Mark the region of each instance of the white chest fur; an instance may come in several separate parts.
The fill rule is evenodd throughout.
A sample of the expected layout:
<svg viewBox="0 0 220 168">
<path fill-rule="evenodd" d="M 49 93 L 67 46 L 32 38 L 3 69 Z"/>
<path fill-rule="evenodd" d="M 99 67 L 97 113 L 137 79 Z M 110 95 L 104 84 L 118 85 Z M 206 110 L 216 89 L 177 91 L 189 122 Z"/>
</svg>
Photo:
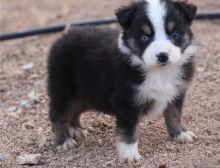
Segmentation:
<svg viewBox="0 0 220 168">
<path fill-rule="evenodd" d="M 180 94 L 181 90 L 187 86 L 186 82 L 184 82 L 181 78 L 182 73 L 180 68 L 174 67 L 165 68 L 166 68 L 151 71 L 146 74 L 145 80 L 141 85 L 137 86 L 137 94 L 136 98 L 138 102 L 139 103 L 143 104 L 147 101 L 152 100 L 154 100 L 154 103 L 150 110 L 146 113 L 150 116 L 156 116 L 162 113 L 167 106 L 167 104 L 173 100 L 174 98 Z"/>
</svg>

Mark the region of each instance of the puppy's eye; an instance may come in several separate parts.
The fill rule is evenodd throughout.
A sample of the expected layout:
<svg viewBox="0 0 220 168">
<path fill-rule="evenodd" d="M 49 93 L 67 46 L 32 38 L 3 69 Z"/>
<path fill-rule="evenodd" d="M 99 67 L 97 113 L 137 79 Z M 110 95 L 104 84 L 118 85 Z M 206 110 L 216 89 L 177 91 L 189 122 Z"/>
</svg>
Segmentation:
<svg viewBox="0 0 220 168">
<path fill-rule="evenodd" d="M 146 35 L 144 35 L 140 37 L 141 42 L 144 43 L 148 43 L 150 40 L 150 38 Z"/>
<path fill-rule="evenodd" d="M 180 38 L 180 34 L 177 32 L 173 32 L 169 35 L 170 39 L 174 40 L 178 40 Z"/>
</svg>

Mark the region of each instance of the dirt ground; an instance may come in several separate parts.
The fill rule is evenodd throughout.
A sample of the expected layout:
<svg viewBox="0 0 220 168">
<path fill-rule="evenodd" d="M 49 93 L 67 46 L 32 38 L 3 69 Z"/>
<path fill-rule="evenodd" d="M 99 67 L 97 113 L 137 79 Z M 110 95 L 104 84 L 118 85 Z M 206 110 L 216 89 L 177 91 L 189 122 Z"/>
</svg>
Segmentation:
<svg viewBox="0 0 220 168">
<path fill-rule="evenodd" d="M 104 115 L 98 115 L 94 113 L 86 113 L 82 119 L 86 129 L 90 133 L 85 140 L 81 140 L 79 147 L 68 151 L 62 152 L 57 151 L 54 142 L 54 137 L 51 131 L 50 124 L 48 120 L 48 98 L 46 92 L 46 61 L 50 45 L 61 33 L 53 34 L 8 41 L 0 43 L 0 59 L 1 63 L 0 76 L 0 167 L 7 168 L 11 168 L 30 167 L 19 165 L 16 159 L 19 156 L 25 154 L 35 154 L 40 153 L 42 156 L 38 165 L 32 167 L 38 168 L 43 167 L 59 168 L 63 167 L 76 168 L 82 167 L 97 168 L 110 167 L 108 168 L 128 167 L 128 165 L 119 163 L 116 156 L 115 143 L 116 138 L 114 118 Z M 178 144 L 170 140 L 168 135 L 162 118 L 151 120 L 145 120 L 141 125 L 140 152 L 144 159 L 138 163 L 134 164 L 134 167 L 143 168 L 157 168 L 161 167 L 174 168 L 220 168 L 220 20 L 210 21 L 194 21 L 193 30 L 195 34 L 198 51 L 196 57 L 196 71 L 194 80 L 188 92 L 187 98 L 184 107 L 184 115 L 183 120 L 186 126 L 199 137 L 193 144 Z M 123 4 L 128 3 L 128 0 L 113 0 L 109 1 L 97 0 L 82 0 L 78 1 L 70 0 L 61 1 L 55 0 L 20 0 L 19 2 L 14 0 L 0 0 L 0 14 L 1 32 L 14 31 L 23 28 L 74 21 L 78 21 L 83 19 L 109 17 L 113 15 L 114 9 Z M 190 0 L 199 6 L 199 11 L 220 9 L 220 1 L 214 0 Z M 111 27 L 117 27 L 115 24 Z"/>
</svg>

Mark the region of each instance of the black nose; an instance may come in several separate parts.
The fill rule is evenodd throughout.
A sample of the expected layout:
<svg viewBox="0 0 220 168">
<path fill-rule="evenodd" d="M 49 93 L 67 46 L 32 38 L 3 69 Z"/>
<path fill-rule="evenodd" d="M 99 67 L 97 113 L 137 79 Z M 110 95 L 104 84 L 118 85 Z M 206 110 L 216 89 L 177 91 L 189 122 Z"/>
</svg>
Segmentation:
<svg viewBox="0 0 220 168">
<path fill-rule="evenodd" d="M 160 63 L 166 63 L 168 60 L 168 54 L 164 52 L 159 53 L 157 56 L 159 64 Z"/>
</svg>

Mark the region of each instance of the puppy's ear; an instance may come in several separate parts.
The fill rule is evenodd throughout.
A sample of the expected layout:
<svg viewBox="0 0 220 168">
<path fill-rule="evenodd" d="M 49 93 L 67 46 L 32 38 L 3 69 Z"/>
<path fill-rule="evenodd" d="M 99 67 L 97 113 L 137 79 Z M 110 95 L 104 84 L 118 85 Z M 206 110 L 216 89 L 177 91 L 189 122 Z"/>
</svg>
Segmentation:
<svg viewBox="0 0 220 168">
<path fill-rule="evenodd" d="M 134 4 L 130 4 L 132 5 L 122 7 L 117 10 L 116 10 L 115 14 L 120 25 L 124 28 L 128 28 L 130 26 L 131 22 L 134 17 L 136 12 L 136 8 Z"/>
<path fill-rule="evenodd" d="M 190 26 L 193 20 L 196 16 L 197 7 L 194 5 L 187 3 L 187 0 L 182 0 L 184 1 L 178 1 L 174 2 L 174 4 L 178 10 L 179 9 L 182 12 L 185 18 L 187 23 L 188 23 Z"/>
</svg>

